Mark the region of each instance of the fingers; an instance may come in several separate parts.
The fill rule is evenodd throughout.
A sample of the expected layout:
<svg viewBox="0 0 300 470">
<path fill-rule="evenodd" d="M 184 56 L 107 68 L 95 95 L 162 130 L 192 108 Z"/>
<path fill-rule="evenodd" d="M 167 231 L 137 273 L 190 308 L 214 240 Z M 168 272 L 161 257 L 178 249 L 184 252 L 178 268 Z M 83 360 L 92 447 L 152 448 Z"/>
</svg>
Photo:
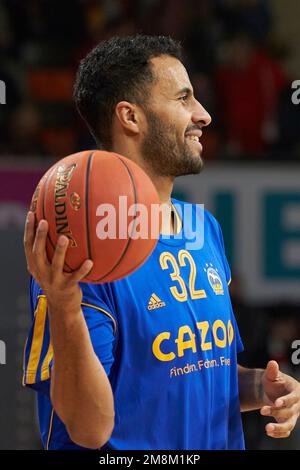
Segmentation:
<svg viewBox="0 0 300 470">
<path fill-rule="evenodd" d="M 74 272 L 70 277 L 70 281 L 76 283 L 80 282 L 84 277 L 86 277 L 91 270 L 93 266 L 93 264 L 92 260 L 85 260 L 84 262 L 77 271 Z"/>
<path fill-rule="evenodd" d="M 69 239 L 65 236 L 63 235 L 58 238 L 58 239 L 54 253 L 52 260 L 52 265 L 53 273 L 54 275 L 62 272 L 64 267 L 66 253 L 68 248 L 69 243 Z"/>
<path fill-rule="evenodd" d="M 64 268 L 65 260 L 66 253 L 69 245 L 69 240 L 66 236 L 62 235 L 58 239 L 56 247 L 52 261 L 52 273 L 54 278 L 63 272 Z M 71 284 L 80 282 L 90 271 L 92 269 L 93 263 L 91 260 L 85 260 L 80 267 L 80 268 L 71 274 L 67 274 L 68 279 L 67 282 Z"/>
<path fill-rule="evenodd" d="M 24 236 L 24 243 L 26 246 L 27 247 L 32 247 L 34 239 L 34 225 L 35 217 L 33 212 L 29 211 L 27 215 L 25 223 Z"/>
<path fill-rule="evenodd" d="M 26 220 L 24 234 L 24 245 L 28 268 L 32 275 L 38 279 L 40 277 L 45 279 L 45 268 L 52 267 L 48 274 L 53 279 L 57 279 L 58 275 L 63 273 L 66 254 L 70 240 L 64 235 L 60 236 L 57 242 L 51 264 L 49 263 L 46 252 L 46 246 L 48 230 L 48 223 L 45 219 L 40 221 L 36 230 L 35 229 L 35 216 L 33 212 L 29 211 Z M 71 274 L 68 273 L 66 281 L 71 284 L 80 282 L 83 278 L 87 276 L 93 266 L 93 262 L 90 260 L 86 260 L 80 267 L 79 269 Z"/>
<path fill-rule="evenodd" d="M 298 405 L 298 399 L 295 393 L 289 393 L 291 394 L 278 398 L 273 406 L 265 406 L 261 408 L 260 413 L 264 416 L 268 416 L 272 417 L 276 419 L 277 423 L 268 423 L 265 428 L 266 432 L 269 437 L 278 438 L 284 438 L 289 437 L 290 433 L 294 428 L 299 414 Z"/>
<path fill-rule="evenodd" d="M 286 408 L 286 407 L 279 409 L 269 406 L 264 406 L 260 411 L 261 415 L 266 416 L 271 416 L 273 417 L 279 422 L 286 420 L 296 415 L 297 412 L 296 407 L 290 407 Z"/>
<path fill-rule="evenodd" d="M 27 215 L 25 226 L 24 235 L 24 246 L 27 263 L 27 267 L 32 275 L 36 276 L 37 271 L 43 270 L 45 266 L 49 264 L 47 259 L 46 252 L 45 248 L 48 229 L 48 224 L 46 220 L 41 220 L 38 226 L 37 230 L 35 230 L 35 216 L 33 212 L 29 211 Z"/>
<path fill-rule="evenodd" d="M 26 218 L 24 233 L 24 246 L 27 263 L 28 270 L 30 270 L 32 265 L 32 251 L 34 240 L 35 234 L 35 230 L 34 226 L 35 218 L 33 212 L 29 211 Z"/>
<path fill-rule="evenodd" d="M 268 362 L 265 372 L 267 380 L 274 381 L 278 378 L 279 372 L 279 366 L 277 362 L 273 360 L 272 360 Z"/>
<path fill-rule="evenodd" d="M 36 232 L 35 239 L 33 245 L 32 251 L 34 258 L 35 263 L 38 271 L 43 271 L 48 263 L 46 252 L 46 244 L 48 229 L 48 222 L 45 220 L 41 220 L 38 225 Z"/>
<path fill-rule="evenodd" d="M 279 409 L 286 408 L 293 406 L 293 405 L 298 403 L 299 399 L 298 393 L 292 392 L 288 394 L 281 397 L 277 398 L 274 404 L 274 406 L 268 407 L 264 407 L 261 409 L 265 408 L 269 408 L 275 411 Z"/>
<path fill-rule="evenodd" d="M 295 418 L 290 418 L 290 419 L 282 423 L 268 423 L 265 428 L 266 432 L 269 437 L 276 438 L 286 438 L 290 436 L 292 430 L 294 429 L 296 422 Z"/>
<path fill-rule="evenodd" d="M 63 272 L 64 268 L 65 260 L 66 253 L 69 245 L 69 240 L 66 236 L 62 235 L 58 239 L 56 247 L 52 261 L 52 268 L 53 276 L 55 277 Z M 80 267 L 80 268 L 71 274 L 68 273 L 68 283 L 72 284 L 73 283 L 77 283 L 85 277 L 90 271 L 92 269 L 93 263 L 91 260 L 85 260 Z"/>
</svg>

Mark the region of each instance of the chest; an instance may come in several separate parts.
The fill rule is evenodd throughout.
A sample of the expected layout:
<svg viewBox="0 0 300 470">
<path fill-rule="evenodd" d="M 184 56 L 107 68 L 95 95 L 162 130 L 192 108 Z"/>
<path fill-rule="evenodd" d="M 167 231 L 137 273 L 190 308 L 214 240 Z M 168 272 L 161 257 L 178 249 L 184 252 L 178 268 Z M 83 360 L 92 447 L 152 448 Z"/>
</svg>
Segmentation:
<svg viewBox="0 0 300 470">
<path fill-rule="evenodd" d="M 119 284 L 119 291 L 116 296 L 119 302 L 117 307 L 120 326 L 125 344 L 146 345 L 146 349 L 159 356 L 161 360 L 169 360 L 169 351 L 174 351 L 177 356 L 184 355 L 187 349 L 196 351 L 196 349 L 211 350 L 215 347 L 227 348 L 232 338 L 232 311 L 222 258 L 212 249 L 208 246 L 205 250 L 189 251 L 180 247 L 171 249 L 165 246 L 160 246 L 146 263 L 138 270 Z"/>
</svg>

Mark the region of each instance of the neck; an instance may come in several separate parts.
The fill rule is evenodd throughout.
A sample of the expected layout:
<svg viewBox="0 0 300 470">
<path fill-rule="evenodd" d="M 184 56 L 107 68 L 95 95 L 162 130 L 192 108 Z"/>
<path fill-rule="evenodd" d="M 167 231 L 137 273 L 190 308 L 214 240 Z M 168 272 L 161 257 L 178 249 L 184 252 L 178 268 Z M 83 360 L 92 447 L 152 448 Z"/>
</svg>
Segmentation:
<svg viewBox="0 0 300 470">
<path fill-rule="evenodd" d="M 167 176 L 160 176 L 156 175 L 153 171 L 141 157 L 135 148 L 131 148 L 129 145 L 125 146 L 123 141 L 121 146 L 117 141 L 113 147 L 112 151 L 124 156 L 130 159 L 139 165 L 145 172 L 149 176 L 155 187 L 158 193 L 161 203 L 170 203 L 171 198 L 171 194 L 173 189 L 174 178 Z"/>
<path fill-rule="evenodd" d="M 143 168 L 144 170 L 148 175 L 152 181 L 156 189 L 160 199 L 160 202 L 169 204 L 171 201 L 171 194 L 173 189 L 174 179 L 173 177 L 162 176 L 158 176 L 154 174 L 151 174 L 151 171 L 146 169 L 147 168 Z"/>
<path fill-rule="evenodd" d="M 167 235 L 176 233 L 177 228 L 175 226 L 175 217 L 174 212 L 171 206 L 171 195 L 173 188 L 173 184 L 174 178 L 172 177 L 159 176 L 155 174 L 148 168 L 148 169 L 143 166 L 144 171 L 146 172 L 152 181 L 158 193 L 160 200 L 160 204 L 166 204 L 170 207 L 170 211 L 164 211 L 162 220 L 161 233 Z"/>
<path fill-rule="evenodd" d="M 166 204 L 171 205 L 171 195 L 173 188 L 174 178 L 170 176 L 163 176 L 157 175 L 145 161 L 141 157 L 135 148 L 130 148 L 130 146 L 124 146 L 124 142 L 122 142 L 122 145 L 115 144 L 112 151 L 124 156 L 130 159 L 140 166 L 150 178 L 154 185 L 158 193 L 161 204 Z M 164 216 L 162 222 L 161 233 L 166 234 L 170 234 L 174 233 L 175 227 L 173 210 L 168 215 Z"/>
</svg>

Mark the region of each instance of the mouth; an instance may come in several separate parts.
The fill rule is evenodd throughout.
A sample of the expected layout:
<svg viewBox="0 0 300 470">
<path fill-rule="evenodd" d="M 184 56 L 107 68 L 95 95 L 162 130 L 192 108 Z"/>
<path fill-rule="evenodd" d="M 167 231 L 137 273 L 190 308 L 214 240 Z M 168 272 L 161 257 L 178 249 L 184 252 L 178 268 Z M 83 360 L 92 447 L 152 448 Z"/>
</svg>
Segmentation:
<svg viewBox="0 0 300 470">
<path fill-rule="evenodd" d="M 199 131 L 197 133 L 185 134 L 185 137 L 186 141 L 192 142 L 192 143 L 195 147 L 197 146 L 200 150 L 201 152 L 202 148 L 202 145 L 199 140 L 203 132 Z"/>
</svg>

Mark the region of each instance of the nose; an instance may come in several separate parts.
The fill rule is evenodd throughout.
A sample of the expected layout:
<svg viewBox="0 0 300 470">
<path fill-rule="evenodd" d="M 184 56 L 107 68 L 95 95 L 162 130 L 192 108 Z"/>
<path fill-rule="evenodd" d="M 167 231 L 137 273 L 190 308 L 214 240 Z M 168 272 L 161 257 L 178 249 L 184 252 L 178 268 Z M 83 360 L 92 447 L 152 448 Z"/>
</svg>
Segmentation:
<svg viewBox="0 0 300 470">
<path fill-rule="evenodd" d="M 192 120 L 193 122 L 198 124 L 198 126 L 200 122 L 202 128 L 203 127 L 207 126 L 211 123 L 212 119 L 210 115 L 202 105 L 196 100 L 194 111 L 192 115 Z"/>
</svg>

